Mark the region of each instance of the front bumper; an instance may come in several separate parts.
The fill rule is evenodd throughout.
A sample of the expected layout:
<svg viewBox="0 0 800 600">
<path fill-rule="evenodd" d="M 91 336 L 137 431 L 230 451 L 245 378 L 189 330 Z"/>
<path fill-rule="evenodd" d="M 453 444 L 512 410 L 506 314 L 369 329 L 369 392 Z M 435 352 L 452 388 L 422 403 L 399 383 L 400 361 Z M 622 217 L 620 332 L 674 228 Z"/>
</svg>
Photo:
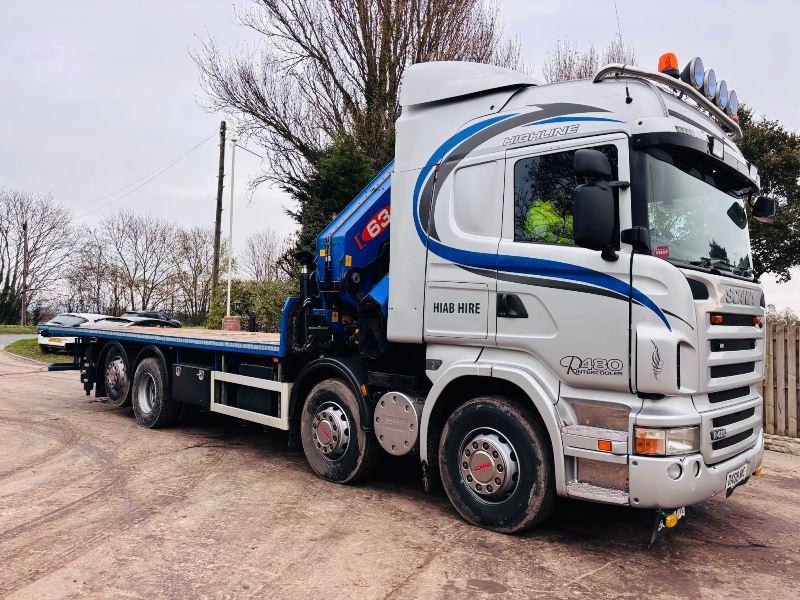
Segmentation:
<svg viewBox="0 0 800 600">
<path fill-rule="evenodd" d="M 630 456 L 629 477 L 629 494 L 631 506 L 643 508 L 676 508 L 697 503 L 725 490 L 727 474 L 747 463 L 747 478 L 762 464 L 764 445 L 763 429 L 758 435 L 756 443 L 749 449 L 727 460 L 707 466 L 700 453 L 679 457 L 662 457 Z M 682 473 L 677 479 L 672 479 L 667 472 L 668 467 L 675 463 L 681 463 Z M 695 463 L 699 463 L 699 473 L 694 475 Z"/>
</svg>

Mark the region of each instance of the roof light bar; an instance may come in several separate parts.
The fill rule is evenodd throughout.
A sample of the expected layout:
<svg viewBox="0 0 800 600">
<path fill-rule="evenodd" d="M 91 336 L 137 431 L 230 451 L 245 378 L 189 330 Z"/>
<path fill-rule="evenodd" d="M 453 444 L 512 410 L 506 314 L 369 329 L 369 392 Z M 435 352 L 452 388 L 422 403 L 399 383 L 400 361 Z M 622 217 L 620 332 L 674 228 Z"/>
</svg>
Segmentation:
<svg viewBox="0 0 800 600">
<path fill-rule="evenodd" d="M 728 100 L 728 92 L 727 83 L 723 80 L 719 82 L 716 96 L 715 98 L 715 102 L 722 110 L 727 112 Z"/>
<path fill-rule="evenodd" d="M 601 68 L 592 80 L 596 83 L 611 76 L 638 78 L 658 82 L 684 94 L 692 99 L 701 107 L 709 112 L 720 124 L 731 132 L 734 141 L 740 141 L 742 137 L 742 130 L 736 121 L 704 94 L 708 85 L 709 74 L 713 75 L 714 85 L 714 94 L 712 98 L 716 98 L 716 77 L 711 68 L 705 74 L 704 88 L 703 92 L 699 91 L 692 86 L 682 81 L 664 73 L 648 71 L 640 68 L 618 63 L 614 63 Z"/>
<path fill-rule="evenodd" d="M 714 101 L 716 97 L 717 91 L 717 82 L 716 75 L 714 69 L 708 69 L 705 74 L 705 79 L 703 87 L 703 93 L 709 100 Z"/>
<path fill-rule="evenodd" d="M 681 74 L 681 80 L 687 83 L 698 90 L 702 90 L 705 80 L 704 64 L 701 58 L 695 57 L 688 63 Z"/>
<path fill-rule="evenodd" d="M 738 114 L 739 104 L 738 97 L 735 91 L 731 90 L 728 96 L 728 105 L 726 109 L 726 113 L 734 120 L 738 120 Z"/>
</svg>

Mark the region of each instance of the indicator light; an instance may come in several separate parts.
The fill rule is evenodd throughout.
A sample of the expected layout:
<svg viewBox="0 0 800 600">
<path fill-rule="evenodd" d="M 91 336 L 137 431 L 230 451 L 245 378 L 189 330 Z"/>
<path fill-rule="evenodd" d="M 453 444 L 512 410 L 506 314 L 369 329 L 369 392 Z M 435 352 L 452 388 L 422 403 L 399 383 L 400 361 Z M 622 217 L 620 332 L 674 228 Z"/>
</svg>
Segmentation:
<svg viewBox="0 0 800 600">
<path fill-rule="evenodd" d="M 677 524 L 679 520 L 678 514 L 674 512 L 666 516 L 665 521 L 665 526 L 668 528 L 674 528 Z"/>
<path fill-rule="evenodd" d="M 611 440 L 600 439 L 597 443 L 597 450 L 604 452 L 612 452 L 612 444 Z"/>
</svg>

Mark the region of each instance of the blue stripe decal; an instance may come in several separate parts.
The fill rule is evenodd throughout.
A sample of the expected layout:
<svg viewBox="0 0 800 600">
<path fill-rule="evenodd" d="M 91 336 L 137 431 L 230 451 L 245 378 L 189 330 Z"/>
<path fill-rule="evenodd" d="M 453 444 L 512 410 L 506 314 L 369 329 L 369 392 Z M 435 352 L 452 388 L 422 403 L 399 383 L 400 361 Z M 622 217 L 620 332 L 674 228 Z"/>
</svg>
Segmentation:
<svg viewBox="0 0 800 600">
<path fill-rule="evenodd" d="M 526 127 L 545 124 L 563 122 L 585 121 L 592 122 L 611 122 L 624 123 L 624 121 L 616 119 L 600 117 L 590 117 L 572 116 L 570 117 L 555 117 L 530 123 L 522 126 Z"/>
<path fill-rule="evenodd" d="M 577 265 L 551 260 L 509 255 L 499 255 L 482 253 L 449 247 L 434 239 L 427 236 L 419 221 L 419 195 L 425 181 L 431 175 L 450 149 L 469 137 L 493 124 L 516 115 L 505 115 L 488 119 L 472 125 L 460 131 L 440 145 L 421 170 L 414 188 L 413 203 L 414 219 L 418 234 L 423 244 L 427 242 L 429 250 L 440 257 L 462 266 L 498 270 L 513 273 L 535 275 L 590 284 L 622 294 L 627 295 L 631 292 L 628 284 L 620 279 L 598 271 Z M 654 312 L 671 332 L 671 327 L 666 317 L 659 307 L 646 295 L 633 287 L 632 298 Z M 563 122 L 581 120 L 617 121 L 598 117 L 556 117 L 531 123 L 530 125 L 554 122 Z"/>
<path fill-rule="evenodd" d="M 482 130 L 496 123 L 517 115 L 515 114 L 496 116 L 474 124 L 460 131 L 440 145 L 422 168 L 414 188 L 414 219 L 418 234 L 424 243 L 427 236 L 419 221 L 418 201 L 420 192 L 425 181 L 452 147 Z"/>
</svg>

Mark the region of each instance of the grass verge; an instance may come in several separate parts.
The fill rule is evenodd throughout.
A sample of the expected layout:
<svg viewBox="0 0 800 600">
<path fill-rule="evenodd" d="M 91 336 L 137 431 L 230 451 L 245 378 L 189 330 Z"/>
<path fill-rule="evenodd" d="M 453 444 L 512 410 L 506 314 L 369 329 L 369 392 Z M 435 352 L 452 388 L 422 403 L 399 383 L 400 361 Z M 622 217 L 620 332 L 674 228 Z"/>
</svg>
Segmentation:
<svg viewBox="0 0 800 600">
<path fill-rule="evenodd" d="M 26 358 L 31 359 L 45 363 L 68 363 L 72 362 L 72 356 L 67 354 L 46 354 L 42 352 L 36 339 L 22 339 L 5 346 L 5 350 L 10 353 Z"/>
<path fill-rule="evenodd" d="M 36 334 L 36 325 L 28 325 L 24 326 L 13 324 L 0 324 L 0 334 Z"/>
</svg>

